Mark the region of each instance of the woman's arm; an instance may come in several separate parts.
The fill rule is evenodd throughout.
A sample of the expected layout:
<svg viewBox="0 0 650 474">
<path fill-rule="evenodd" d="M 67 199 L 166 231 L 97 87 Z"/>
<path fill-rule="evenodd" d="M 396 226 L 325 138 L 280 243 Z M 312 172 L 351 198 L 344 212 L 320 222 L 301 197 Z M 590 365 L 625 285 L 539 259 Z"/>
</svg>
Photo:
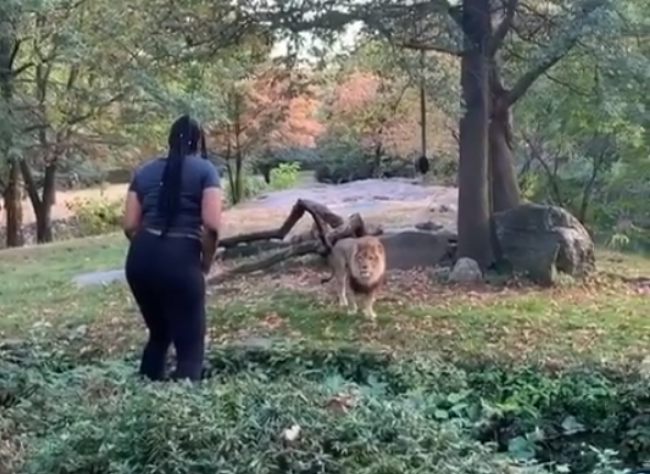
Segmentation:
<svg viewBox="0 0 650 474">
<path fill-rule="evenodd" d="M 136 176 L 134 175 L 129 186 L 125 202 L 125 206 L 123 218 L 123 230 L 128 240 L 131 240 L 141 225 L 142 213 L 142 206 L 137 191 Z"/>
<path fill-rule="evenodd" d="M 208 274 L 214 260 L 218 245 L 219 235 L 219 231 L 221 226 L 222 206 L 222 192 L 220 186 L 220 178 L 215 166 L 206 160 L 206 171 L 203 183 L 201 212 L 204 229 L 203 238 L 202 269 L 204 273 Z"/>
</svg>

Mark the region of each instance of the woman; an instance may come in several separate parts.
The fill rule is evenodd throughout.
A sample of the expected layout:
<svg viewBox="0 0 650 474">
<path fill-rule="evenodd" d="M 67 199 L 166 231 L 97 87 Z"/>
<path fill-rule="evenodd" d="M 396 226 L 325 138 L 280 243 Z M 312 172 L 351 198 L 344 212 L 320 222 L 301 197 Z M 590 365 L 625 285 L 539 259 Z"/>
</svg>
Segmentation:
<svg viewBox="0 0 650 474">
<path fill-rule="evenodd" d="M 173 343 L 176 349 L 177 365 L 171 379 L 200 380 L 204 355 L 206 325 L 205 304 L 205 276 L 210 270 L 216 249 L 222 210 L 222 198 L 219 175 L 215 166 L 206 159 L 205 141 L 202 129 L 196 121 L 185 115 L 175 121 L 170 128 L 168 143 L 169 149 L 167 157 L 154 159 L 143 164 L 134 174 L 127 194 L 123 226 L 130 243 L 125 269 L 127 280 L 148 329 L 149 338 L 142 355 L 140 374 L 154 381 L 164 380 L 165 359 L 169 346 Z"/>
</svg>

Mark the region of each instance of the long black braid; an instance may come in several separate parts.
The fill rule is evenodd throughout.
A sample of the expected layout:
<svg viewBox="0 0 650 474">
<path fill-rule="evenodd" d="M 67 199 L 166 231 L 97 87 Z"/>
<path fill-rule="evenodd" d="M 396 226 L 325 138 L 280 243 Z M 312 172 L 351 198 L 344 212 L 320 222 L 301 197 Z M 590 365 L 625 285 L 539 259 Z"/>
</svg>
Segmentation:
<svg viewBox="0 0 650 474">
<path fill-rule="evenodd" d="M 200 145 L 200 152 L 201 156 L 205 159 L 206 159 L 210 158 L 208 156 L 206 143 L 205 134 L 201 132 Z"/>
<path fill-rule="evenodd" d="M 183 163 L 185 156 L 196 153 L 201 147 L 201 153 L 205 155 L 205 140 L 200 125 L 188 115 L 183 115 L 174 122 L 170 128 L 168 143 L 169 149 L 166 164 L 162 175 L 161 186 L 158 204 L 158 209 L 165 219 L 162 235 L 164 236 L 172 225 L 180 206 Z"/>
</svg>

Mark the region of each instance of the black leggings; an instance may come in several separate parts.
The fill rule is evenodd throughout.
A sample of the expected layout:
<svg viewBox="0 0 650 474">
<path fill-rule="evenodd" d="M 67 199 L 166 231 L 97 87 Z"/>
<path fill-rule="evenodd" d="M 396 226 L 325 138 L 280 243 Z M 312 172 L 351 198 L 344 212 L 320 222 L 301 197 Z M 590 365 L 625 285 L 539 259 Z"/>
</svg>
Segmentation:
<svg viewBox="0 0 650 474">
<path fill-rule="evenodd" d="M 164 379 L 165 361 L 169 346 L 173 343 L 176 349 L 177 367 L 171 378 L 197 380 L 201 377 L 205 346 L 206 317 L 205 312 L 205 281 L 201 269 L 201 242 L 197 239 L 170 236 L 162 237 L 142 230 L 133 238 L 127 255 L 125 273 L 129 285 L 149 331 L 149 338 L 142 355 L 140 374 L 152 380 L 158 381 Z"/>
</svg>

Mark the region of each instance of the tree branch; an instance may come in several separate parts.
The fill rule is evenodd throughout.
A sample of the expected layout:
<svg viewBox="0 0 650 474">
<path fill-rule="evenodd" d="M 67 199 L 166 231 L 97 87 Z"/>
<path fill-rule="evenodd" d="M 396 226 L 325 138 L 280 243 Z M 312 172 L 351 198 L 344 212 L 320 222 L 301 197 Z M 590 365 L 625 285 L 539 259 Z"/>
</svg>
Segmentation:
<svg viewBox="0 0 650 474">
<path fill-rule="evenodd" d="M 295 204 L 287 218 L 280 228 L 272 230 L 254 232 L 246 234 L 242 234 L 223 239 L 219 243 L 220 247 L 229 248 L 261 240 L 283 239 L 303 216 L 306 212 L 313 216 L 317 215 L 327 224 L 333 228 L 341 227 L 344 223 L 344 219 L 332 212 L 326 206 L 309 200 L 299 199 Z"/>
<path fill-rule="evenodd" d="M 567 46 L 561 50 L 550 56 L 544 61 L 543 61 L 523 74 L 513 87 L 506 94 L 505 98 L 509 106 L 514 104 L 524 95 L 537 79 L 549 70 L 561 60 L 565 57 L 568 52 L 575 46 L 578 40 L 577 36 L 569 41 Z"/>
<path fill-rule="evenodd" d="M 493 56 L 501 46 L 512 26 L 514 21 L 514 16 L 518 6 L 519 0 L 508 0 L 506 7 L 506 12 L 504 18 L 497 27 L 488 44 L 488 52 L 489 56 Z"/>
<path fill-rule="evenodd" d="M 42 202 L 40 197 L 38 193 L 37 186 L 30 168 L 26 161 L 24 159 L 20 159 L 19 162 L 21 172 L 29 198 L 34 209 L 36 210 L 40 208 Z"/>
<path fill-rule="evenodd" d="M 327 223 L 326 215 L 322 214 L 322 211 L 330 212 L 324 205 L 306 200 L 298 200 L 284 224 L 279 230 L 266 231 L 266 235 L 271 235 L 275 236 L 285 231 L 306 213 L 312 215 L 315 230 L 292 240 L 290 247 L 282 249 L 264 257 L 250 262 L 246 262 L 219 274 L 211 275 L 207 280 L 208 285 L 225 281 L 235 276 L 263 270 L 291 258 L 316 253 L 323 253 L 323 247 L 330 248 L 339 240 L 344 238 L 359 237 L 366 235 L 379 235 L 383 233 L 381 227 L 367 227 L 359 214 L 352 214 L 346 223 L 340 217 L 333 214 L 329 217 L 336 217 L 335 223 L 340 224 L 328 232 L 324 228 Z M 237 236 L 232 237 L 229 246 L 234 242 L 252 242 L 252 235 L 257 241 L 263 236 L 264 232 Z M 222 241 L 220 247 L 224 246 Z"/>
<path fill-rule="evenodd" d="M 434 45 L 421 43 L 413 40 L 401 43 L 397 46 L 404 49 L 422 51 L 426 51 L 437 52 L 451 55 L 457 57 L 461 57 L 468 52 L 467 51 L 450 48 Z"/>
</svg>

